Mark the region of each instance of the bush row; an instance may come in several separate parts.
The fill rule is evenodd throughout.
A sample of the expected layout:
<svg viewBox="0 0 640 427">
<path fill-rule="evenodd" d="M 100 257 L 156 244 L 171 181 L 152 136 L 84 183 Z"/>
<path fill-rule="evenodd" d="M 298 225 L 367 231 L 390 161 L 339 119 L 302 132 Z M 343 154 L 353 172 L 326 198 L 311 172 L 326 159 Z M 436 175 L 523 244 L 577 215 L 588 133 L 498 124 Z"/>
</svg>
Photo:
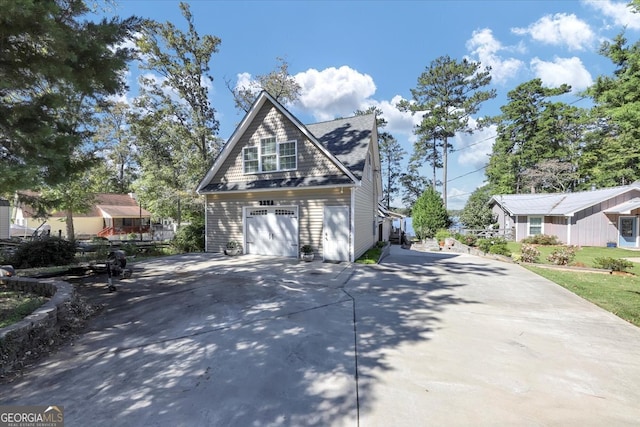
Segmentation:
<svg viewBox="0 0 640 427">
<path fill-rule="evenodd" d="M 633 263 L 627 260 L 609 257 L 603 257 L 594 259 L 594 267 L 608 270 L 625 272 L 633 267 Z M 570 265 L 574 260 L 577 248 L 569 245 L 570 246 L 561 246 L 554 250 L 546 259 L 556 265 Z M 537 263 L 539 260 L 540 252 L 534 245 L 524 243 L 521 247 L 520 261 L 530 263 Z"/>
<path fill-rule="evenodd" d="M 79 259 L 76 256 L 79 249 L 75 242 L 70 241 L 55 237 L 49 237 L 42 239 L 34 240 L 25 242 L 19 245 L 13 253 L 6 253 L 0 256 L 0 264 L 9 264 L 18 269 L 60 266 L 70 265 L 82 260 L 86 261 L 91 260 L 106 260 L 109 251 L 113 250 L 108 241 L 101 239 L 96 239 L 92 242 L 95 249 L 91 252 L 89 252 Z M 119 246 L 119 249 L 124 251 L 127 256 L 138 255 L 139 247 L 134 243 L 130 242 L 126 242 Z M 148 254 L 155 255 L 162 254 L 162 249 L 153 247 Z"/>
<path fill-rule="evenodd" d="M 477 247 L 485 253 L 498 254 L 508 256 L 512 256 L 511 252 L 507 248 L 507 241 L 503 238 L 499 237 L 491 238 L 479 238 L 475 235 L 471 235 L 456 233 L 453 237 L 458 241 L 469 246 Z M 522 240 L 521 252 L 518 258 L 521 262 L 534 263 L 539 262 L 540 252 L 535 245 L 560 245 L 556 236 L 542 235 L 535 235 Z M 553 250 L 546 259 L 555 265 L 569 265 L 574 261 L 577 249 L 575 246 L 570 246 L 563 245 Z M 594 267 L 608 270 L 625 272 L 633 267 L 633 263 L 629 261 L 622 259 L 607 257 L 594 259 Z"/>
<path fill-rule="evenodd" d="M 511 253 L 507 247 L 507 241 L 504 237 L 479 238 L 475 235 L 455 233 L 453 236 L 456 240 L 468 246 L 476 247 L 486 253 L 494 254 L 498 255 L 511 256 Z"/>
</svg>

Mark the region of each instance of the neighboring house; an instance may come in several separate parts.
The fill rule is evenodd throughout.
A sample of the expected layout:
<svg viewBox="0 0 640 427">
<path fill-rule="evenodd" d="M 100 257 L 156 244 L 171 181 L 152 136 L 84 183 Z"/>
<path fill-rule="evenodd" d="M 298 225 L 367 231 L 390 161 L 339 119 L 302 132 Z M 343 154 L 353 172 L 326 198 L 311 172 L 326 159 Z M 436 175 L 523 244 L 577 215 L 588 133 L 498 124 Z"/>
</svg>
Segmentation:
<svg viewBox="0 0 640 427">
<path fill-rule="evenodd" d="M 401 214 L 388 210 L 381 202 L 379 205 L 379 214 L 381 219 L 380 228 L 381 235 L 385 237 L 385 242 L 387 239 L 392 243 L 402 243 L 402 235 L 406 232 L 405 227 L 405 216 Z M 411 236 L 406 236 L 408 240 Z"/>
<path fill-rule="evenodd" d="M 75 238 L 88 238 L 97 236 L 111 238 L 115 238 L 132 233 L 148 233 L 151 213 L 139 206 L 133 194 L 100 193 L 95 195 L 95 202 L 90 211 L 86 213 L 73 213 L 73 219 Z M 34 218 L 34 210 L 31 206 L 21 203 L 16 203 L 13 220 L 16 225 L 27 229 L 35 229 L 46 220 Z M 64 211 L 50 213 L 46 221 L 53 235 L 67 238 L 66 225 L 66 215 Z"/>
<path fill-rule="evenodd" d="M 494 195 L 489 202 L 500 228 L 513 230 L 516 242 L 532 235 L 540 234 L 555 235 L 564 244 L 584 246 L 606 246 L 608 242 L 614 242 L 621 247 L 640 248 L 640 225 L 639 221 L 640 211 L 640 181 L 631 185 L 572 193 Z"/>
<path fill-rule="evenodd" d="M 8 239 L 10 236 L 10 205 L 8 201 L 4 199 L 0 198 L 0 239 Z"/>
<path fill-rule="evenodd" d="M 236 240 L 242 243 L 244 253 L 293 257 L 298 257 L 300 246 L 308 244 L 312 246 L 316 255 L 330 261 L 353 261 L 369 249 L 379 240 L 389 240 L 385 230 L 383 214 L 379 209 L 382 192 L 375 114 L 340 119 L 305 126 L 266 92 L 262 92 L 231 137 L 196 191 L 206 196 L 206 252 L 222 252 L 229 240 Z"/>
</svg>

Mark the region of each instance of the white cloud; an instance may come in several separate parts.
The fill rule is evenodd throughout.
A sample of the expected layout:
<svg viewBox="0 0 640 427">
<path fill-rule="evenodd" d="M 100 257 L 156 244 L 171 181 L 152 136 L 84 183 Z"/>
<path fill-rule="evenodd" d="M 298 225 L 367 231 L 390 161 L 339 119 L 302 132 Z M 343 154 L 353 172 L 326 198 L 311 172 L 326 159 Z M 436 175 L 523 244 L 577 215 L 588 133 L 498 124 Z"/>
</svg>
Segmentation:
<svg viewBox="0 0 640 427">
<path fill-rule="evenodd" d="M 367 103 L 368 98 L 375 93 L 376 87 L 371 76 L 359 72 L 347 66 L 343 66 L 339 68 L 331 67 L 320 71 L 312 69 L 299 73 L 294 76 L 301 87 L 301 95 L 296 103 L 297 107 L 314 116 L 316 120 L 322 121 L 329 120 L 342 116 L 350 116 L 363 105 Z"/>
<path fill-rule="evenodd" d="M 400 139 L 399 135 L 402 135 L 411 141 L 415 140 L 415 136 L 413 133 L 415 126 L 419 123 L 421 119 L 419 115 L 413 115 L 409 112 L 403 112 L 397 109 L 396 105 L 404 98 L 399 95 L 395 95 L 390 101 L 385 100 L 381 101 L 376 101 L 372 100 L 368 102 L 359 109 L 364 110 L 373 105 L 382 111 L 383 117 L 387 122 L 387 126 L 383 130 L 395 136 L 397 140 Z"/>
<path fill-rule="evenodd" d="M 491 30 L 486 28 L 481 30 L 477 30 L 472 33 L 472 37 L 466 43 L 467 50 L 477 57 L 482 65 L 491 67 L 491 71 L 492 79 L 497 82 L 504 82 L 508 79 L 516 75 L 519 70 L 523 67 L 523 62 L 514 58 L 508 58 L 504 59 L 497 54 L 501 51 L 508 50 L 494 37 Z"/>
<path fill-rule="evenodd" d="M 252 87 L 251 86 L 254 82 L 251 77 L 251 73 L 244 72 L 242 73 L 237 74 L 237 81 L 235 87 L 235 89 Z"/>
<path fill-rule="evenodd" d="M 584 0 L 583 2 L 601 13 L 605 16 L 612 19 L 615 25 L 628 28 L 634 30 L 640 30 L 640 13 L 633 13 L 631 8 L 628 6 L 629 2 L 628 1 L 616 2 L 609 0 Z"/>
<path fill-rule="evenodd" d="M 126 93 L 121 93 L 119 94 L 111 95 L 106 98 L 110 101 L 110 102 L 126 104 L 132 107 L 133 105 L 133 99 L 128 96 L 130 94 Z"/>
<path fill-rule="evenodd" d="M 571 85 L 573 91 L 585 89 L 593 83 L 591 75 L 587 70 L 579 57 L 563 58 L 555 58 L 553 62 L 544 61 L 536 57 L 531 60 L 531 67 L 535 75 L 540 78 L 545 86 L 550 87 L 557 87 L 563 84 L 567 84 Z"/>
<path fill-rule="evenodd" d="M 553 15 L 546 15 L 526 28 L 513 28 L 512 32 L 519 35 L 529 35 L 536 41 L 546 44 L 558 46 L 565 46 L 572 50 L 585 50 L 591 48 L 596 40 L 596 37 L 594 33 L 586 22 L 578 18 L 573 14 L 558 13 Z"/>
<path fill-rule="evenodd" d="M 236 83 L 234 90 L 250 90 L 256 98 L 262 90 L 260 83 L 256 80 L 252 79 L 252 75 L 247 72 L 243 72 L 236 75 L 237 78 Z"/>
<path fill-rule="evenodd" d="M 458 154 L 457 161 L 459 165 L 471 167 L 475 169 L 480 168 L 486 165 L 489 159 L 495 139 L 497 131 L 497 126 L 491 125 L 470 135 L 468 134 L 457 134 L 454 144 L 454 148 Z"/>
</svg>

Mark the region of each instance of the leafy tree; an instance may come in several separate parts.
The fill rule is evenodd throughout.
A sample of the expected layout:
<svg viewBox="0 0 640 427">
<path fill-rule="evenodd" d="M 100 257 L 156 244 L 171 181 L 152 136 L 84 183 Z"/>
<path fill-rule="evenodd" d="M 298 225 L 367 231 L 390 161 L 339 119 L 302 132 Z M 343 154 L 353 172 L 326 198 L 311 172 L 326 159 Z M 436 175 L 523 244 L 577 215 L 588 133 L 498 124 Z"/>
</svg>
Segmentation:
<svg viewBox="0 0 640 427">
<path fill-rule="evenodd" d="M 134 186 L 142 201 L 156 215 L 174 217 L 180 223 L 182 214 L 203 215 L 202 203 L 194 190 L 211 162 L 223 145 L 217 136 L 219 125 L 209 98 L 207 81 L 212 81 L 209 64 L 221 41 L 218 37 L 198 34 L 188 5 L 180 2 L 180 9 L 188 25 L 187 31 L 183 32 L 170 22 L 162 23 L 147 21 L 137 42 L 143 61 L 141 68 L 156 73 L 153 77 L 143 76 L 140 80 L 140 95 L 135 101 L 136 110 L 131 118 L 131 128 L 135 136 L 142 175 Z"/>
<path fill-rule="evenodd" d="M 73 221 L 74 213 L 84 213 L 90 210 L 94 196 L 90 183 L 91 168 L 97 164 L 96 151 L 92 138 L 96 120 L 94 116 L 97 103 L 104 97 L 99 93 L 85 94 L 61 88 L 56 88 L 60 94 L 64 94 L 66 98 L 64 105 L 57 109 L 57 117 L 59 137 L 63 137 L 72 143 L 69 144 L 75 147 L 73 151 L 67 158 L 63 159 L 58 167 L 62 177 L 59 183 L 54 185 L 45 185 L 41 187 L 40 204 L 47 208 L 47 212 L 54 211 L 64 212 L 67 232 L 67 237 L 71 240 L 75 240 L 75 233 Z"/>
<path fill-rule="evenodd" d="M 41 203 L 47 207 L 49 211 L 60 211 L 65 213 L 65 222 L 67 239 L 71 240 L 75 240 L 75 232 L 73 218 L 75 214 L 85 213 L 89 212 L 95 201 L 95 192 L 91 190 L 90 179 L 90 172 L 70 172 L 67 178 L 67 183 L 43 189 L 41 196 Z"/>
<path fill-rule="evenodd" d="M 413 207 L 412 216 L 412 224 L 417 237 L 420 239 L 429 238 L 433 238 L 438 230 L 447 229 L 451 224 L 451 220 L 444 206 L 441 195 L 430 185 L 418 199 Z"/>
<path fill-rule="evenodd" d="M 460 215 L 460 220 L 465 227 L 471 229 L 483 229 L 495 222 L 495 219 L 491 209 L 488 203 L 492 195 L 489 185 L 484 185 L 486 186 L 479 187 L 470 195 L 465 206 Z"/>
<path fill-rule="evenodd" d="M 594 130 L 585 149 L 585 157 L 582 162 L 583 168 L 581 172 L 586 185 L 610 186 L 628 184 L 640 178 L 640 96 L 638 89 L 640 82 L 640 41 L 630 45 L 624 35 L 620 34 L 611 42 L 605 42 L 600 49 L 601 54 L 610 59 L 616 67 L 613 76 L 600 76 L 587 92 L 593 99 L 596 104 L 594 110 L 598 125 Z M 633 6 L 637 9 L 640 2 L 634 2 Z"/>
<path fill-rule="evenodd" d="M 24 188 L 34 188 L 42 183 L 55 184 L 66 179 L 66 162 L 80 141 L 65 134 L 66 125 L 60 122 L 59 109 L 65 106 L 66 92 L 77 92 L 89 96 L 97 93 L 107 95 L 119 93 L 124 87 L 122 72 L 131 56 L 131 51 L 124 47 L 123 41 L 127 39 L 137 30 L 140 20 L 134 17 L 123 20 L 116 18 L 97 22 L 80 19 L 90 11 L 83 0 L 17 0 L 3 3 L 3 10 L 0 16 L 0 104 L 0 187 L 5 194 Z"/>
<path fill-rule="evenodd" d="M 296 81 L 294 77 L 290 75 L 288 70 L 289 66 L 285 59 L 277 56 L 276 60 L 278 64 L 274 70 L 267 74 L 263 75 L 258 75 L 246 85 L 233 87 L 230 81 L 226 82 L 227 87 L 233 95 L 236 108 L 245 112 L 249 111 L 258 94 L 263 90 L 267 92 L 279 102 L 284 105 L 292 103 L 298 99 L 301 91 L 301 87 Z"/>
<path fill-rule="evenodd" d="M 102 160 L 94 170 L 94 186 L 98 192 L 105 192 L 126 193 L 131 191 L 133 181 L 138 177 L 138 167 L 135 154 L 135 139 L 129 126 L 130 105 L 123 102 L 105 102 L 98 106 L 100 119 L 96 127 L 93 137 L 93 141 L 96 145 L 97 154 Z"/>
<path fill-rule="evenodd" d="M 527 186 L 547 192 L 567 192 L 572 189 L 578 178 L 578 172 L 576 168 L 572 163 L 555 158 L 557 159 L 544 159 L 523 172 L 523 183 Z"/>
<path fill-rule="evenodd" d="M 497 96 L 495 90 L 481 90 L 491 82 L 490 68 L 481 69 L 481 64 L 465 59 L 459 62 L 447 56 L 442 56 L 433 61 L 419 77 L 415 89 L 411 89 L 412 99 L 400 101 L 398 108 L 402 111 L 409 111 L 413 114 L 420 114 L 423 118 L 414 132 L 419 138 L 420 142 L 427 145 L 417 152 L 417 156 L 426 156 L 425 160 L 436 168 L 439 164 L 439 155 L 435 151 L 440 150 L 443 170 L 443 190 L 444 206 L 446 210 L 447 186 L 447 174 L 448 152 L 453 148 L 448 141 L 458 132 L 472 133 L 474 129 L 469 125 L 470 117 L 478 112 L 482 103 Z M 440 141 L 440 145 L 436 147 L 436 141 Z M 433 140 L 434 146 L 429 146 Z"/>
<path fill-rule="evenodd" d="M 215 115 L 215 110 L 209 101 L 207 80 L 214 81 L 209 72 L 209 64 L 212 54 L 217 52 L 221 40 L 217 37 L 210 35 L 201 36 L 197 33 L 189 5 L 181 2 L 179 6 L 184 17 L 187 21 L 188 29 L 186 33 L 180 30 L 170 22 L 160 23 L 153 21 L 147 21 L 143 28 L 141 37 L 137 39 L 137 46 L 143 59 L 141 68 L 160 74 L 161 79 L 145 79 L 142 89 L 144 94 L 172 104 L 177 103 L 171 95 L 177 95 L 184 104 L 184 108 L 175 108 L 171 112 L 184 128 L 187 142 L 206 163 L 219 151 L 220 147 L 212 147 L 218 142 L 214 136 L 220 127 Z"/>
<path fill-rule="evenodd" d="M 579 153 L 584 131 L 584 111 L 561 102 L 551 102 L 549 98 L 568 93 L 571 89 L 567 84 L 556 88 L 544 88 L 540 79 L 534 79 L 520 85 L 508 93 L 508 103 L 501 108 L 502 114 L 496 119 L 498 123 L 496 139 L 486 172 L 490 184 L 494 191 L 501 194 L 520 193 L 530 189 L 537 191 L 553 191 L 559 187 L 567 189 L 574 187 Z M 550 163 L 546 163 L 546 169 L 540 166 L 553 159 L 563 164 L 563 176 L 549 177 Z M 555 171 L 561 170 L 558 166 Z"/>
</svg>

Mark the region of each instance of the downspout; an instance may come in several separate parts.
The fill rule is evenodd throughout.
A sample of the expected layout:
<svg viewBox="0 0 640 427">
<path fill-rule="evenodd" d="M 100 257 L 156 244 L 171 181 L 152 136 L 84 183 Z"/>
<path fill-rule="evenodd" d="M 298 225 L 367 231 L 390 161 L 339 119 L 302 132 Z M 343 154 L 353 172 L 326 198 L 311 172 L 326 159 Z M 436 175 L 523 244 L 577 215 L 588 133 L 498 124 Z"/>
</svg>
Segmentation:
<svg viewBox="0 0 640 427">
<path fill-rule="evenodd" d="M 351 187 L 350 208 L 350 219 L 349 242 L 349 256 L 350 262 L 355 262 L 355 246 L 354 242 L 355 230 L 355 197 L 356 187 Z"/>
<path fill-rule="evenodd" d="M 570 216 L 566 216 L 567 224 L 567 245 L 571 245 L 571 235 L 572 221 L 572 217 Z"/>
</svg>

